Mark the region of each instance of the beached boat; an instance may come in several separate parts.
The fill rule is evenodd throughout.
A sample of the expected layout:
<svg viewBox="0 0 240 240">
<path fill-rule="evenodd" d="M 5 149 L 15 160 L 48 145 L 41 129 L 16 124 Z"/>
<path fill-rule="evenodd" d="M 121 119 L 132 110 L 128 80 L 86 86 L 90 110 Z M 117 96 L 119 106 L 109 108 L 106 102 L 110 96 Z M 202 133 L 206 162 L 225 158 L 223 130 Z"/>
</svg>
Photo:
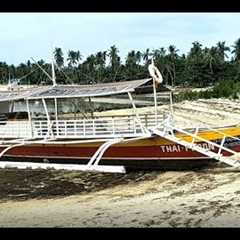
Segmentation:
<svg viewBox="0 0 240 240">
<path fill-rule="evenodd" d="M 7 91 L 0 91 L 0 113 L 2 117 L 0 121 L 0 167 L 35 168 L 47 168 L 91 171 L 114 172 L 125 173 L 127 168 L 138 168 L 152 169 L 156 168 L 167 169 L 171 168 L 180 169 L 185 169 L 189 167 L 198 167 L 217 160 L 233 167 L 240 167 L 240 128 L 236 126 L 230 126 L 219 128 L 199 128 L 191 129 L 187 128 L 183 129 L 175 126 L 172 105 L 172 91 L 168 91 L 170 110 L 163 116 L 158 113 L 157 85 L 162 84 L 162 75 L 152 62 L 149 66 L 150 77 L 146 79 L 89 85 L 58 85 L 55 78 L 54 65 L 52 63 L 52 77 L 47 74 L 54 84 L 50 86 L 40 86 L 24 89 L 13 88 Z M 121 94 L 127 96 L 132 106 L 133 114 L 122 116 L 101 116 L 92 112 L 77 118 L 70 114 L 66 120 L 66 114 L 59 114 L 59 102 L 73 99 L 84 106 L 86 98 L 91 104 L 91 99 L 101 97 L 110 97 Z M 154 98 L 153 105 L 153 114 L 142 115 L 136 106 L 133 94 L 142 90 L 145 86 L 152 89 Z M 18 102 L 25 103 L 26 111 L 21 114 L 12 112 L 14 108 L 13 104 Z M 45 115 L 40 118 L 36 118 L 35 110 L 31 108 L 35 104 L 41 104 Z M 51 105 L 54 109 L 49 111 Z"/>
</svg>

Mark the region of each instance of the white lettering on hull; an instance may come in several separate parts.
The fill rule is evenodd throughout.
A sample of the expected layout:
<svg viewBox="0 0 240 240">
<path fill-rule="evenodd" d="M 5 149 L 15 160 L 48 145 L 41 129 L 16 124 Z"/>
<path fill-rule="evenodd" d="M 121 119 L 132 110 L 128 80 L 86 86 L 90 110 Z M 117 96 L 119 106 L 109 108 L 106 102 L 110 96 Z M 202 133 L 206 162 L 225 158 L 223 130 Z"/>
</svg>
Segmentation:
<svg viewBox="0 0 240 240">
<path fill-rule="evenodd" d="M 168 153 L 176 152 L 187 151 L 195 151 L 190 149 L 189 149 L 186 147 L 184 147 L 180 145 L 164 145 L 159 147 L 161 148 L 161 149 L 163 153 L 167 152 Z M 196 145 L 198 145 L 198 146 L 208 150 L 214 150 L 214 146 L 211 145 L 207 143 L 201 143 Z"/>
</svg>

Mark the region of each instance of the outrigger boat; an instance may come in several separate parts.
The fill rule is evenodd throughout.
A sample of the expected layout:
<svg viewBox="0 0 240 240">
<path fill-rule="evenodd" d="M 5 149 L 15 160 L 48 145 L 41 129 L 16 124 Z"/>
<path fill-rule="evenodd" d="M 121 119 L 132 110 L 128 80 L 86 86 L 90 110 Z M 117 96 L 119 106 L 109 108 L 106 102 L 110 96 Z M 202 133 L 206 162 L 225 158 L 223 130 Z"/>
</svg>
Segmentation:
<svg viewBox="0 0 240 240">
<path fill-rule="evenodd" d="M 47 168 L 75 170 L 125 173 L 127 168 L 143 168 L 148 169 L 173 167 L 179 169 L 184 169 L 190 166 L 201 166 L 217 160 L 233 167 L 240 167 L 240 128 L 233 126 L 211 129 L 204 128 L 184 129 L 177 127 L 174 123 L 174 115 L 172 105 L 172 92 L 169 90 L 170 110 L 163 116 L 158 114 L 158 86 L 162 84 L 162 75 L 152 62 L 149 66 L 150 77 L 146 79 L 89 85 L 60 85 L 56 83 L 54 64 L 52 62 L 52 76 L 43 70 L 46 75 L 52 80 L 53 86 L 39 86 L 25 89 L 13 88 L 9 90 L 0 92 L 0 112 L 4 113 L 0 123 L 0 167 L 33 168 Z M 114 96 L 119 94 L 127 96 L 132 106 L 133 114 L 126 116 L 114 116 L 102 117 L 98 115 L 89 114 L 77 119 L 71 116 L 67 119 L 63 118 L 64 115 L 59 113 L 59 102 L 72 99 L 83 104 L 83 99 L 91 100 L 93 98 Z M 152 89 L 154 98 L 154 112 L 145 116 L 140 114 L 132 95 L 145 86 Z M 21 120 L 12 113 L 13 105 L 19 102 L 25 103 L 26 111 Z M 35 102 L 43 104 L 45 119 L 37 119 L 32 107 Z M 50 111 L 50 105 L 54 107 L 54 115 Z"/>
</svg>

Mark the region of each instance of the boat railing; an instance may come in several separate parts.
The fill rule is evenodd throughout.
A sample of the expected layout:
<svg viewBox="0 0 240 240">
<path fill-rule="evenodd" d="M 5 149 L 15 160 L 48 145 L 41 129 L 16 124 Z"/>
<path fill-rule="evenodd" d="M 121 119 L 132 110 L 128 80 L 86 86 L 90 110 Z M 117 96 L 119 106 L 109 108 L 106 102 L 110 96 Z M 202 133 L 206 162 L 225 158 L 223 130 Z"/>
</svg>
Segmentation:
<svg viewBox="0 0 240 240">
<path fill-rule="evenodd" d="M 0 121 L 0 138 L 30 138 L 31 136 L 31 125 L 29 121 Z"/>
<path fill-rule="evenodd" d="M 48 120 L 33 120 L 32 122 L 26 121 L 0 121 L 0 138 L 45 138 L 51 136 L 55 138 L 67 139 L 68 138 L 106 138 L 125 137 L 142 136 L 143 131 L 142 126 L 150 128 L 156 126 L 155 118 L 154 114 L 139 115 L 142 125 L 141 126 L 138 120 L 135 115 L 119 116 L 97 117 L 88 119 L 66 120 L 51 120 L 50 124 Z M 159 122 L 162 116 L 158 116 Z"/>
<path fill-rule="evenodd" d="M 46 121 L 33 121 L 33 127 L 34 137 L 44 137 L 48 134 L 52 134 L 55 138 L 102 138 L 125 137 L 140 136 L 143 134 L 143 130 L 137 120 L 135 116 L 123 116 L 121 117 L 115 116 L 113 117 L 98 117 L 91 119 L 67 120 L 53 120 L 51 128 L 49 132 L 49 123 Z M 153 114 L 147 118 L 144 116 L 140 116 L 141 121 L 143 125 L 148 128 L 155 125 L 155 119 Z"/>
</svg>

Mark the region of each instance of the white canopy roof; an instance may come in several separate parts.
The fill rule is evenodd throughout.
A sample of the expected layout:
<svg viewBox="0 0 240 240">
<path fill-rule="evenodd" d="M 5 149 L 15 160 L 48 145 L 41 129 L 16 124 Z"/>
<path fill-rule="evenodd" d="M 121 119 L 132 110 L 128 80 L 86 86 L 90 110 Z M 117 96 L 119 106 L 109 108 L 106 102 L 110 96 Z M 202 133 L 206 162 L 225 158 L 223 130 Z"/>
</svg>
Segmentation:
<svg viewBox="0 0 240 240">
<path fill-rule="evenodd" d="M 0 102 L 29 99 L 29 100 L 34 99 L 41 99 L 66 98 L 89 97 L 105 96 L 123 93 L 132 92 L 137 88 L 143 85 L 152 80 L 152 77 L 147 79 L 110 83 L 106 83 L 90 85 L 67 85 L 45 86 L 39 86 L 23 90 L 5 91 L 0 91 Z"/>
</svg>

